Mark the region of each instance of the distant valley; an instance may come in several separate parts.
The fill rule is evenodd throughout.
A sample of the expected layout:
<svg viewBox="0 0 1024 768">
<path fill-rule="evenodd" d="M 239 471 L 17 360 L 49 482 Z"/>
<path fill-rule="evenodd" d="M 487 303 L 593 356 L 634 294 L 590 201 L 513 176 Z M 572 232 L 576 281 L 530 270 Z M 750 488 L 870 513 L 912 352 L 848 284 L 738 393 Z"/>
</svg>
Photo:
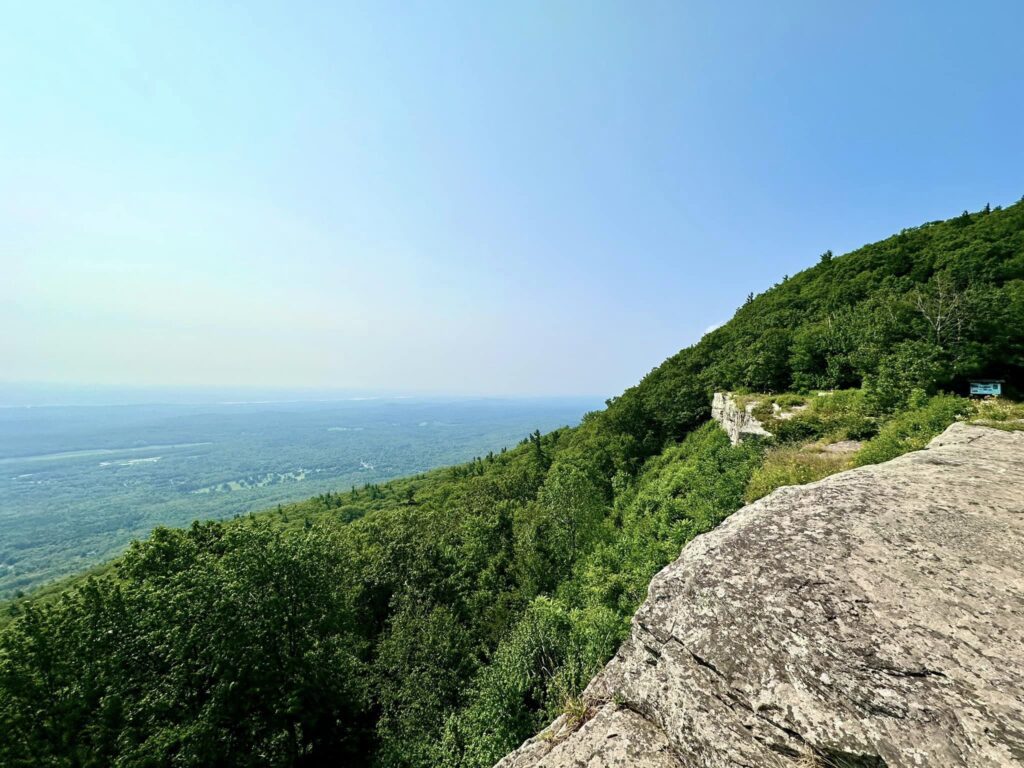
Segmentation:
<svg viewBox="0 0 1024 768">
<path fill-rule="evenodd" d="M 107 406 L 0 407 L 0 599 L 106 560 L 158 525 L 181 526 L 197 519 L 224 519 L 331 490 L 338 491 L 459 462 L 516 444 L 537 428 L 543 431 L 577 423 L 584 412 L 601 406 L 597 399 L 415 399 L 391 398 L 317 402 L 281 402 Z"/>
</svg>

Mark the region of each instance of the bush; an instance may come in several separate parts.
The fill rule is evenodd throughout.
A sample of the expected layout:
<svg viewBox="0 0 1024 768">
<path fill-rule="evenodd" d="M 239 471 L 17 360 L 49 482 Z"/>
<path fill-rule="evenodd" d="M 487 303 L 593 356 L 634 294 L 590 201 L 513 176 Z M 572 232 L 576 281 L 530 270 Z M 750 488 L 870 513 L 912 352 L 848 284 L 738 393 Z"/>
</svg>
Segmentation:
<svg viewBox="0 0 1024 768">
<path fill-rule="evenodd" d="M 1024 419 L 1024 403 L 1018 403 L 1002 398 L 993 398 L 979 401 L 975 408 L 977 421 L 986 422 L 1006 422 Z"/>
<path fill-rule="evenodd" d="M 810 398 L 787 395 L 780 396 L 775 400 L 781 404 L 784 399 L 792 403 L 788 406 L 806 404 L 807 408 L 788 419 L 774 418 L 764 424 L 780 443 L 808 442 L 815 439 L 826 438 L 835 441 L 848 439 L 863 440 L 877 433 L 877 419 L 862 390 L 840 390 L 829 393 L 823 393 Z"/>
<path fill-rule="evenodd" d="M 1024 403 L 1016 403 L 1003 398 L 984 399 L 975 405 L 975 415 L 970 422 L 982 425 L 1010 431 L 1024 431 Z"/>
<path fill-rule="evenodd" d="M 775 419 L 765 424 L 766 429 L 771 432 L 779 443 L 786 443 L 807 442 L 824 436 L 827 430 L 821 419 L 812 414 L 802 414 L 786 420 Z"/>
<path fill-rule="evenodd" d="M 773 402 L 782 408 L 785 409 L 803 405 L 807 403 L 807 397 L 801 395 L 790 393 L 784 393 L 773 398 Z"/>
<path fill-rule="evenodd" d="M 937 383 L 948 379 L 948 365 L 943 350 L 935 344 L 919 341 L 906 341 L 897 345 L 892 353 L 885 355 L 879 363 L 876 371 L 865 379 L 866 390 L 873 406 L 883 412 L 891 412 L 907 405 L 913 392 L 918 389 L 932 394 Z"/>
<path fill-rule="evenodd" d="M 866 444 L 857 455 L 855 460 L 857 465 L 873 464 L 886 461 L 910 451 L 922 449 L 933 438 L 954 422 L 971 414 L 973 410 L 972 404 L 966 399 L 951 395 L 938 395 L 930 399 L 924 407 L 910 410 L 897 416 L 883 426 L 877 436 Z"/>
<path fill-rule="evenodd" d="M 822 420 L 826 426 L 827 433 L 836 439 L 850 439 L 859 440 L 874 436 L 878 432 L 877 413 L 872 407 L 864 390 L 860 389 L 848 389 L 820 395 L 810 402 L 808 412 Z"/>
<path fill-rule="evenodd" d="M 465 709 L 449 718 L 441 747 L 443 765 L 485 768 L 513 749 L 559 714 L 559 709 L 571 694 L 562 672 L 567 660 L 574 655 L 572 624 L 569 613 L 556 601 L 544 596 L 535 599 L 508 636 L 499 646 L 492 661 L 476 678 Z"/>
</svg>

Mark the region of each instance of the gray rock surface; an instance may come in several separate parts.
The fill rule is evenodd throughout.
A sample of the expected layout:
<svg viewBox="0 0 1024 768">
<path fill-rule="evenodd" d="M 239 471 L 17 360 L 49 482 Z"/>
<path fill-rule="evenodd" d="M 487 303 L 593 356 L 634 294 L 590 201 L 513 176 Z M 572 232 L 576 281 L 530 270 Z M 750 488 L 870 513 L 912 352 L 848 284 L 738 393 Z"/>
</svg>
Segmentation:
<svg viewBox="0 0 1024 768">
<path fill-rule="evenodd" d="M 733 445 L 739 444 L 744 438 L 751 437 L 772 438 L 771 433 L 766 430 L 758 419 L 753 416 L 752 411 L 759 405 L 758 401 L 752 401 L 741 406 L 731 394 L 718 392 L 714 394 L 712 402 L 712 417 L 723 429 L 728 434 Z"/>
<path fill-rule="evenodd" d="M 806 486 L 783 488 L 736 513 L 716 530 L 694 540 L 651 584 L 648 599 L 634 617 L 631 636 L 585 692 L 593 715 L 581 726 L 564 717 L 498 764 L 503 768 L 636 766 L 716 768 L 720 766 L 1022 766 L 1024 758 L 1024 433 L 955 424 L 923 450 L 883 464 L 851 470 Z"/>
</svg>

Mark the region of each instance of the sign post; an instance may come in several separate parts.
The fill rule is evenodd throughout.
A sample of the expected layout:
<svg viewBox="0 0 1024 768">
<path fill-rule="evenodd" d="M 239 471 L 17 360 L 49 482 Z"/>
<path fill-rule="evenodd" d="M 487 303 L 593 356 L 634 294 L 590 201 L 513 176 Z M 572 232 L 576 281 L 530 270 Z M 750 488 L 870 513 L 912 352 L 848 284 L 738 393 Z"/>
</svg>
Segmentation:
<svg viewBox="0 0 1024 768">
<path fill-rule="evenodd" d="M 997 397 L 1001 395 L 1001 386 L 1004 380 L 993 380 L 988 379 L 984 380 L 974 380 L 970 381 L 970 395 L 973 397 Z"/>
</svg>

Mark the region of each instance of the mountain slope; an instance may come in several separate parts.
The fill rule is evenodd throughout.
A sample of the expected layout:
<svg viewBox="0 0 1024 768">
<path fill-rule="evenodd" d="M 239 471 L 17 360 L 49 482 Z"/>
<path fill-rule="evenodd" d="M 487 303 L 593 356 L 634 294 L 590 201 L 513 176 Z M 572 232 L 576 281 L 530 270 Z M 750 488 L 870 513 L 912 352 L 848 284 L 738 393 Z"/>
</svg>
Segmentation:
<svg viewBox="0 0 1024 768">
<path fill-rule="evenodd" d="M 792 389 L 833 389 L 874 383 L 883 405 L 898 405 L 887 384 L 919 384 L 928 389 L 959 388 L 971 376 L 1004 378 L 1015 392 L 1024 384 L 1024 204 L 1018 203 L 1004 210 L 987 210 L 913 228 L 838 258 L 824 253 L 818 264 L 750 299 L 730 321 L 667 360 L 616 401 L 611 411 L 635 430 L 646 427 L 652 446 L 665 437 L 679 438 L 708 415 L 710 393 L 716 390 L 786 391 Z M 892 382 L 909 367 L 908 381 Z"/>
<path fill-rule="evenodd" d="M 333 493 L 232 523 L 157 531 L 96 578 L 12 607 L 17 616 L 0 636 L 0 764 L 221 765 L 368 764 L 382 766 L 489 766 L 563 711 L 578 712 L 582 688 L 629 634 L 630 620 L 655 573 L 678 556 L 681 547 L 739 509 L 766 455 L 762 445 L 733 445 L 717 426 L 706 423 L 714 389 L 854 388 L 823 399 L 779 433 L 779 440 L 869 440 L 860 459 L 873 462 L 911 449 L 976 407 L 958 397 L 930 395 L 976 374 L 1005 378 L 1010 392 L 1024 385 L 1024 204 L 919 227 L 842 257 L 831 258 L 751 299 L 730 322 L 670 359 L 576 428 L 532 435 L 512 450 L 403 480 Z"/>
</svg>

